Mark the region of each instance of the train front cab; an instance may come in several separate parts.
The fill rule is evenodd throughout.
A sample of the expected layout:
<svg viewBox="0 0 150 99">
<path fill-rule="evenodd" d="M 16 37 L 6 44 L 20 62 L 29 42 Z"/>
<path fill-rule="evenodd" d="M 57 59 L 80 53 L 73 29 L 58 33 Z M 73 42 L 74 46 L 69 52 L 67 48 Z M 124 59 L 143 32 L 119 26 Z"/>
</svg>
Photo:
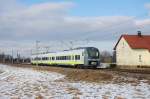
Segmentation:
<svg viewBox="0 0 150 99">
<path fill-rule="evenodd" d="M 85 59 L 86 57 L 86 62 L 87 66 L 93 67 L 97 67 L 100 63 L 100 53 L 98 49 L 93 47 L 88 47 L 90 48 L 87 48 L 85 53 L 86 53 Z"/>
</svg>

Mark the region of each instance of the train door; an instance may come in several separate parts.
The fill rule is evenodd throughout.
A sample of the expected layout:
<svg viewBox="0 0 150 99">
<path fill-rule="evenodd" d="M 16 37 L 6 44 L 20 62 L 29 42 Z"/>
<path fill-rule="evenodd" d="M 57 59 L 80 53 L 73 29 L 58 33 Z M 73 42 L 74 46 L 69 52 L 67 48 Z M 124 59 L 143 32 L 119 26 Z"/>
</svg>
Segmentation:
<svg viewBox="0 0 150 99">
<path fill-rule="evenodd" d="M 88 54 L 86 48 L 83 52 L 84 58 L 84 65 L 88 65 Z"/>
</svg>

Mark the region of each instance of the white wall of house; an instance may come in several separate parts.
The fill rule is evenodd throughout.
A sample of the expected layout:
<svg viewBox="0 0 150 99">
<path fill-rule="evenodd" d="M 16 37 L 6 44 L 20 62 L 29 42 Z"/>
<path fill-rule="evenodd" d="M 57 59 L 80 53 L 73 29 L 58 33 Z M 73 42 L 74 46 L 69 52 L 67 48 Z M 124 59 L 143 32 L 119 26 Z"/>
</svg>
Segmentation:
<svg viewBox="0 0 150 99">
<path fill-rule="evenodd" d="M 145 66 L 150 66 L 150 54 L 149 50 L 145 49 L 132 49 L 128 44 L 126 40 L 122 37 L 116 48 L 116 56 L 117 60 L 116 58 L 117 64 L 119 66 L 138 66 L 136 65 Z"/>
</svg>

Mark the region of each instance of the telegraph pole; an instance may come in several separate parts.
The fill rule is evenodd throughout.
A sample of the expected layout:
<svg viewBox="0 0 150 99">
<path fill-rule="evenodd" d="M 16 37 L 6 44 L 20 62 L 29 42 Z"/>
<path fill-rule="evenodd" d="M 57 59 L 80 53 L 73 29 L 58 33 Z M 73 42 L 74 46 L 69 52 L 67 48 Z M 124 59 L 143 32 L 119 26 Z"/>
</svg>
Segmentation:
<svg viewBox="0 0 150 99">
<path fill-rule="evenodd" d="M 20 54 L 18 50 L 17 51 L 17 63 L 20 63 Z"/>
<path fill-rule="evenodd" d="M 69 42 L 71 46 L 70 45 L 70 49 L 73 49 L 73 41 L 71 41 Z"/>
<path fill-rule="evenodd" d="M 50 52 L 49 51 L 49 48 L 51 47 L 47 46 L 44 48 L 46 49 L 46 53 Z"/>
<path fill-rule="evenodd" d="M 3 63 L 5 63 L 5 53 L 3 51 Z"/>
<path fill-rule="evenodd" d="M 13 48 L 12 50 L 12 65 L 13 63 Z"/>
</svg>

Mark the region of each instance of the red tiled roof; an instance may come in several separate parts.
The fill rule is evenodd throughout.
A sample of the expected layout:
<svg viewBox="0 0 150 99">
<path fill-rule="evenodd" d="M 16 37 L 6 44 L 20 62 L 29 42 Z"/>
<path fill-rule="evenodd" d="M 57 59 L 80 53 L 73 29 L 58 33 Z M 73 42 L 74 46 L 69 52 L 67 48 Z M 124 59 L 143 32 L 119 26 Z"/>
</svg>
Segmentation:
<svg viewBox="0 0 150 99">
<path fill-rule="evenodd" d="M 134 35 L 122 35 L 118 41 L 114 49 L 116 49 L 117 46 L 122 37 L 126 40 L 130 47 L 134 49 L 148 49 L 150 52 L 150 35 L 140 35 L 142 36 Z"/>
</svg>

